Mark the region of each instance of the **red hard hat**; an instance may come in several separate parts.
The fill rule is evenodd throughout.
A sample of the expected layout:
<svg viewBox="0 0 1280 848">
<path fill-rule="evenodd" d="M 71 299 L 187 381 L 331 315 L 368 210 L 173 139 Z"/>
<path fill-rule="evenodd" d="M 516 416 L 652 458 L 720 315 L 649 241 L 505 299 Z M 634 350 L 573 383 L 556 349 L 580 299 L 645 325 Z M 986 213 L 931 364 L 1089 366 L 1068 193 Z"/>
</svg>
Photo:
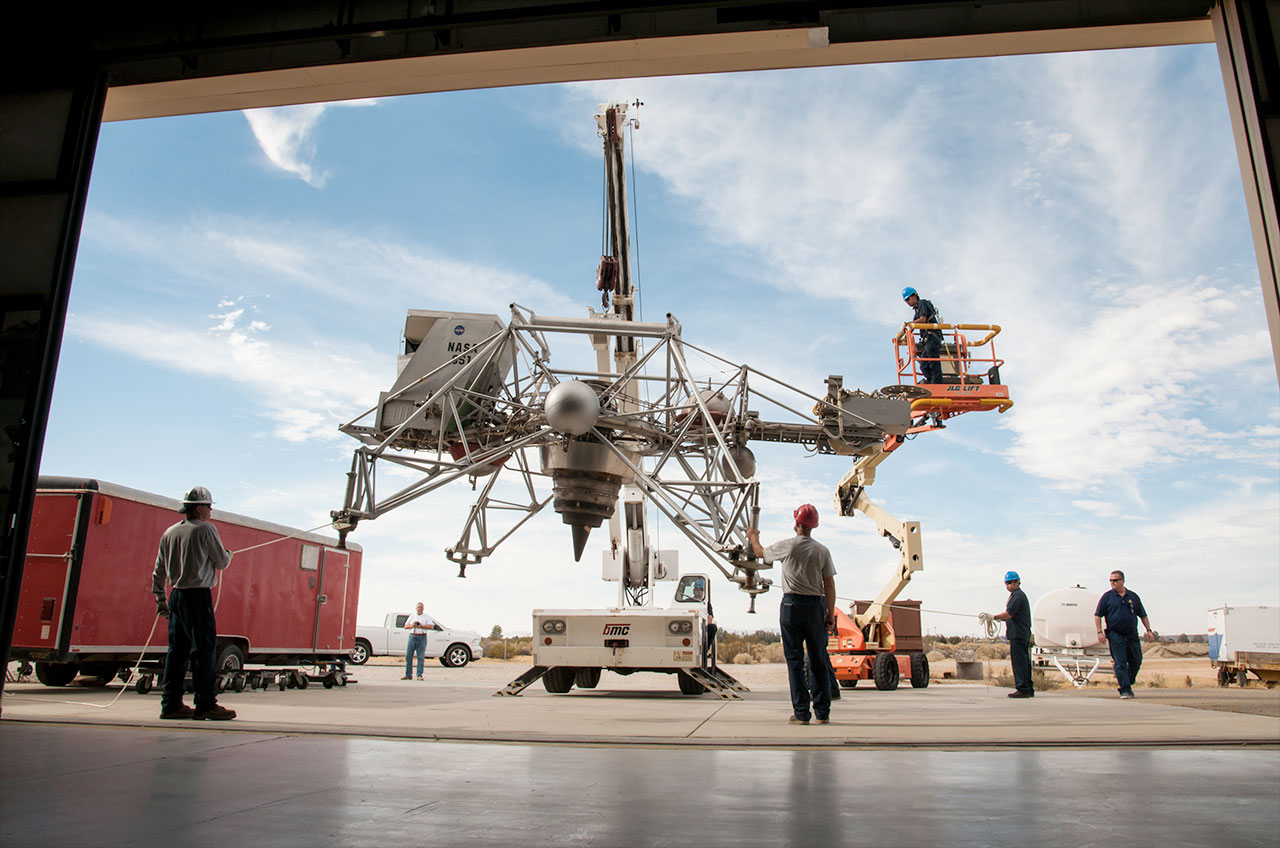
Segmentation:
<svg viewBox="0 0 1280 848">
<path fill-rule="evenodd" d="M 797 508 L 794 512 L 795 523 L 802 527 L 810 529 L 818 527 L 819 521 L 819 515 L 817 509 L 811 504 L 806 503 Z"/>
</svg>

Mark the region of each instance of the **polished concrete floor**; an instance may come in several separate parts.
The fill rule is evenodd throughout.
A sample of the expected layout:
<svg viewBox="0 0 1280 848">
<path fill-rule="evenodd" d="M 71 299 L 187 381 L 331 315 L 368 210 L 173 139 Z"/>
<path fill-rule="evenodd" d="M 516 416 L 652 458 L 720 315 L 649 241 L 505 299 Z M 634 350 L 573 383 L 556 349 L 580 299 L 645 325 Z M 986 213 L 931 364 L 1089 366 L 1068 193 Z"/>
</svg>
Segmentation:
<svg viewBox="0 0 1280 848">
<path fill-rule="evenodd" d="M 55 725 L 7 720 L 0 723 L 0 842 L 5 848 L 109 845 L 414 846 L 492 845 L 663 846 L 901 845 L 906 846 L 1276 846 L 1280 825 L 1280 752 L 1271 747 L 1245 749 L 1151 748 L 992 751 L 735 749 L 452 742 L 225 731 L 203 723 L 168 728 Z"/>
</svg>

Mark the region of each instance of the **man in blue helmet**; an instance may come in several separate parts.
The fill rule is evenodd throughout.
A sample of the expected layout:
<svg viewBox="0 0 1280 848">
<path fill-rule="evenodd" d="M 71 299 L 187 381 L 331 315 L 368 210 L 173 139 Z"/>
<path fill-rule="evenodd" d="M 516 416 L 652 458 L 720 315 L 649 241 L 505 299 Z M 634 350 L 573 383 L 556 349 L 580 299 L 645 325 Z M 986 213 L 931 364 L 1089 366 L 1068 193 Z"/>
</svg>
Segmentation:
<svg viewBox="0 0 1280 848">
<path fill-rule="evenodd" d="M 943 336 L 941 330 L 920 330 L 916 348 L 916 354 L 922 375 L 923 382 L 927 384 L 936 384 L 942 381 L 941 366 L 939 361 Z M 936 309 L 930 301 L 919 297 L 917 291 L 912 287 L 905 287 L 902 292 L 903 300 L 915 310 L 911 323 L 923 323 L 936 324 L 941 323 Z"/>
<path fill-rule="evenodd" d="M 1034 697 L 1030 659 L 1031 615 L 1028 599 L 1020 587 L 1020 577 L 1016 571 L 1008 571 L 1005 576 L 1005 586 L 1009 593 L 1005 611 L 994 616 L 995 620 L 1006 621 L 1006 634 L 1010 644 L 1010 657 L 1015 686 L 1015 691 L 1007 696 L 1014 699 Z"/>
</svg>

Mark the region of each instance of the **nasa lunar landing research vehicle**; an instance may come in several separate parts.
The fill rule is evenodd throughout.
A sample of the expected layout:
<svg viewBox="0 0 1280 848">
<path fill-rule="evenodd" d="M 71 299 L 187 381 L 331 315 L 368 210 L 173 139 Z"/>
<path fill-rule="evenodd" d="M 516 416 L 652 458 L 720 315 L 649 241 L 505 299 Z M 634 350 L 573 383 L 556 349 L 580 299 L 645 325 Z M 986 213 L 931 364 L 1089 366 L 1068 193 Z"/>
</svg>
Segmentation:
<svg viewBox="0 0 1280 848">
<path fill-rule="evenodd" d="M 751 441 L 795 444 L 807 452 L 861 458 L 878 456 L 916 430 L 940 427 L 944 414 L 925 422 L 917 402 L 933 396 L 905 384 L 869 393 L 844 389 L 841 376 L 830 376 L 822 393 L 810 393 L 688 342 L 674 314 L 657 323 L 638 320 L 631 260 L 623 134 L 638 125 L 625 103 L 610 103 L 596 117 L 605 159 L 606 246 L 595 276 L 601 311 L 589 307 L 585 317 L 551 317 L 511 303 L 507 320 L 493 314 L 409 310 L 396 380 L 371 408 L 339 429 L 362 443 L 354 452 L 343 508 L 331 514 L 342 541 L 356 526 L 458 481 L 469 480 L 478 491 L 456 542 L 444 551 L 463 576 L 548 505 L 568 527 L 574 559 L 579 562 L 594 531 L 607 523 L 601 577 L 618 585 L 615 606 L 593 610 L 535 609 L 533 623 L 534 667 L 498 694 L 516 694 L 540 677 L 551 693 L 596 686 L 602 670 L 672 672 L 686 694 L 714 693 L 730 699 L 744 688 L 709 660 L 704 631 L 710 582 L 700 573 L 680 577 L 676 551 L 655 549 L 648 526 L 653 507 L 750 600 L 770 589 L 769 566 L 753 557 L 745 532 L 759 523 L 759 493 Z M 594 366 L 557 367 L 552 354 L 564 344 L 583 341 L 595 351 Z M 655 606 L 655 585 L 677 580 L 673 607 Z M 688 361 L 692 355 L 715 364 L 713 376 L 695 374 Z M 388 462 L 397 467 L 390 487 L 379 486 L 378 470 Z"/>
</svg>

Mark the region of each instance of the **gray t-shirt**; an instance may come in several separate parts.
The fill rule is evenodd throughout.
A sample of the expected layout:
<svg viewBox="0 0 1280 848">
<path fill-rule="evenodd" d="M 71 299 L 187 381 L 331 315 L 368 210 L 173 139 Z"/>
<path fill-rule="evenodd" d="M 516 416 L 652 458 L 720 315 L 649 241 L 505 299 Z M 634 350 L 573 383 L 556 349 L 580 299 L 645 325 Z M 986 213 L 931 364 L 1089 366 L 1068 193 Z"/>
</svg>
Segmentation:
<svg viewBox="0 0 1280 848">
<path fill-rule="evenodd" d="M 185 519 L 166 530 L 160 541 L 157 559 L 153 573 L 153 594 L 160 598 L 164 597 L 165 582 L 177 589 L 200 588 L 213 588 L 217 583 L 217 571 L 227 568 L 233 555 L 224 548 L 216 527 L 210 523 L 192 519 Z"/>
<path fill-rule="evenodd" d="M 783 591 L 794 594 L 824 596 L 824 577 L 834 577 L 836 572 L 831 555 L 827 547 L 808 536 L 799 535 L 774 543 L 764 550 L 763 561 L 767 563 L 782 561 L 781 578 Z"/>
</svg>

